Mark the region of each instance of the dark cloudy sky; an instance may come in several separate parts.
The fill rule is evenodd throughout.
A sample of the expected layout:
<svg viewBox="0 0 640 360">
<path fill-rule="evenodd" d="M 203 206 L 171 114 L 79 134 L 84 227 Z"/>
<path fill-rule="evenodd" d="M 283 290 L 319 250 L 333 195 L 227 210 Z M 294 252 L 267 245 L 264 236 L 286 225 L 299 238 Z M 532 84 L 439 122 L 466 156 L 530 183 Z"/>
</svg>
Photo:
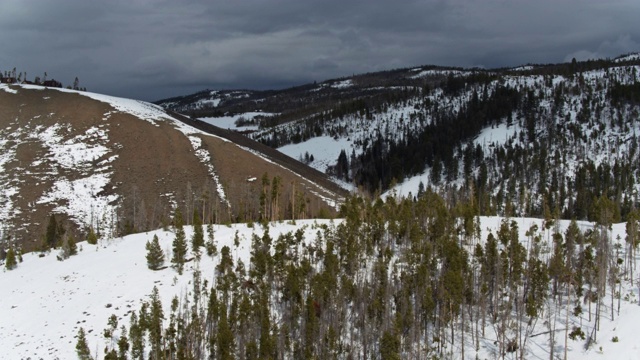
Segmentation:
<svg viewBox="0 0 640 360">
<path fill-rule="evenodd" d="M 202 89 L 257 88 L 278 88 L 365 72 L 427 64 L 488 67 L 513 66 L 531 62 L 538 63 L 560 62 L 574 58 L 614 57 L 624 53 L 640 51 L 640 0 L 394 0 L 103 0 L 1 0 L 0 5 L 0 69 L 26 71 L 30 79 L 45 72 L 66 84 L 72 83 L 75 76 L 91 91 L 149 100 L 190 93 Z"/>
</svg>

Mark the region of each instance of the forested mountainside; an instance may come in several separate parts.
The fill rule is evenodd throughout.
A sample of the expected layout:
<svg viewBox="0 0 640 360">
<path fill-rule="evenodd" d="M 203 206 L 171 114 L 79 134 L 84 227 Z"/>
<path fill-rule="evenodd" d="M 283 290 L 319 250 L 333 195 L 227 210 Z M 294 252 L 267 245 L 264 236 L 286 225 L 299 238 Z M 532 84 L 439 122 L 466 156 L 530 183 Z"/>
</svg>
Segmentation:
<svg viewBox="0 0 640 360">
<path fill-rule="evenodd" d="M 0 259 L 4 257 L 9 248 L 21 248 L 25 251 L 58 246 L 67 241 L 69 237 L 80 240 L 91 234 L 107 237 L 155 229 L 168 223 L 174 210 L 180 207 L 190 223 L 194 212 L 202 219 L 221 223 L 241 221 L 260 221 L 332 215 L 343 193 L 335 193 L 335 187 L 324 188 L 325 180 L 313 172 L 305 172 L 306 165 L 295 164 L 296 172 L 289 169 L 289 163 L 260 152 L 251 140 L 245 138 L 242 146 L 187 124 L 178 116 L 171 116 L 158 106 L 143 102 L 72 90 L 48 88 L 35 85 L 12 85 L 0 84 Z"/>
<path fill-rule="evenodd" d="M 246 102 L 238 98 L 224 102 L 231 93 L 216 97 L 216 107 L 201 107 L 193 116 L 213 116 L 222 111 L 237 118 L 247 111 L 261 111 L 266 114 L 249 123 L 259 127 L 247 132 L 250 137 L 276 148 L 340 179 L 374 193 L 394 189 L 405 194 L 415 194 L 430 186 L 441 189 L 454 197 L 473 191 L 482 214 L 542 215 L 546 212 L 556 212 L 565 218 L 589 219 L 593 199 L 605 195 L 617 203 L 617 213 L 623 219 L 637 200 L 640 178 L 638 145 L 640 132 L 639 107 L 639 55 L 633 54 L 614 59 L 550 65 L 530 65 L 507 69 L 453 69 L 425 67 L 362 75 L 276 92 L 245 92 Z M 160 102 L 164 106 L 173 107 L 189 113 L 188 98 L 182 98 L 183 103 Z M 335 149 L 322 155 L 320 147 Z M 296 97 L 297 102 L 288 101 L 288 97 Z M 215 118 L 206 118 L 208 122 L 215 123 Z"/>
</svg>

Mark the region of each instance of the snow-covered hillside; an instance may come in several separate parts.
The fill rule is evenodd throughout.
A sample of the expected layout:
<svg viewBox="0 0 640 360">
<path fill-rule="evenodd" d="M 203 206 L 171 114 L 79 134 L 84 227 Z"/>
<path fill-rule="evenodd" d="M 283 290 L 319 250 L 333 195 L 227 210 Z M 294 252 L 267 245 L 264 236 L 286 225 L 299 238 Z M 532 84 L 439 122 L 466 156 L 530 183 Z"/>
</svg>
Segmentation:
<svg viewBox="0 0 640 360">
<path fill-rule="evenodd" d="M 172 299 L 176 296 L 180 298 L 192 291 L 193 272 L 199 269 L 204 280 L 212 284 L 214 269 L 221 257 L 210 258 L 205 254 L 200 262 L 192 261 L 187 264 L 185 274 L 179 275 L 171 267 L 156 272 L 147 269 L 145 244 L 157 235 L 166 258 L 165 265 L 170 265 L 171 253 L 171 244 L 175 236 L 173 232 L 159 230 L 120 238 L 100 240 L 99 245 L 91 245 L 84 242 L 77 243 L 79 254 L 61 262 L 56 259 L 58 251 L 53 251 L 40 258 L 38 253 L 24 254 L 23 260 L 14 271 L 6 271 L 3 265 L 0 275 L 0 288 L 4 289 L 0 301 L 0 347 L 6 350 L 2 356 L 8 359 L 75 359 L 76 332 L 81 327 L 91 331 L 88 335 L 91 350 L 101 354 L 105 346 L 102 329 L 106 328 L 108 317 L 115 313 L 120 324 L 128 325 L 131 312 L 137 311 L 143 300 L 147 300 L 154 286 L 158 287 L 167 314 Z M 249 228 L 245 223 L 228 226 L 215 225 L 214 230 L 218 249 L 229 245 L 235 264 L 239 259 L 246 264 L 250 264 L 251 234 L 262 236 L 262 227 Z M 286 223 L 273 223 L 269 230 L 272 236 L 276 237 L 283 233 L 304 229 L 307 239 L 313 239 L 316 225 L 329 222 L 307 221 L 299 221 L 294 225 Z M 186 234 L 189 239 L 193 232 L 192 227 L 185 227 Z M 236 232 L 240 240 L 238 247 L 234 243 Z"/>
<path fill-rule="evenodd" d="M 615 61 L 558 67 L 530 66 L 498 72 L 436 70 L 410 71 L 424 77 L 426 86 L 420 87 L 412 83 L 396 93 L 374 100 L 360 99 L 336 103 L 333 108 L 260 129 L 248 136 L 277 148 L 293 158 L 306 159 L 308 153 L 315 159 L 308 164 L 354 186 L 362 186 L 371 192 L 393 190 L 400 194 L 416 194 L 422 186 L 465 192 L 473 184 L 477 197 L 486 196 L 484 213 L 500 212 L 509 202 L 515 205 L 517 215 L 540 214 L 545 204 L 555 203 L 565 217 L 585 218 L 591 197 L 616 193 L 621 201 L 636 201 L 640 190 L 640 123 L 638 102 L 633 100 L 640 77 L 640 66 L 635 53 Z M 340 164 L 338 158 L 343 150 L 346 156 Z M 608 179 L 603 183 L 596 181 L 597 177 Z"/>
<path fill-rule="evenodd" d="M 0 286 L 3 290 L 0 301 L 0 346 L 3 350 L 3 357 L 9 359 L 71 359 L 75 358 L 76 335 L 80 326 L 88 331 L 88 344 L 93 355 L 101 359 L 105 346 L 112 341 L 103 337 L 102 329 L 107 328 L 107 320 L 113 313 L 120 324 L 128 326 L 130 315 L 138 310 L 143 300 L 148 302 L 153 286 L 158 288 L 165 314 L 170 312 L 171 299 L 177 296 L 181 300 L 193 295 L 194 272 L 199 271 L 205 287 L 215 283 L 214 269 L 220 260 L 220 255 L 210 258 L 205 254 L 199 262 L 194 260 L 187 263 L 185 274 L 179 275 L 171 267 L 155 272 L 146 267 L 145 244 L 157 234 L 168 262 L 171 256 L 171 243 L 175 235 L 171 232 L 159 230 L 120 238 L 101 240 L 96 247 L 81 241 L 79 254 L 61 262 L 56 259 L 56 251 L 41 257 L 34 253 L 24 255 L 24 261 L 14 270 L 0 272 Z M 598 343 L 585 351 L 582 340 L 568 340 L 568 359 L 598 359 L 607 358 L 636 359 L 640 357 L 640 350 L 635 339 L 635 329 L 640 318 L 639 288 L 630 286 L 629 278 L 624 278 L 619 295 L 622 299 L 619 311 L 615 309 L 615 320 L 611 321 L 607 307 L 598 334 Z M 545 313 L 533 328 L 527 347 L 525 358 L 549 358 L 549 325 L 556 330 L 556 355 L 564 352 L 564 326 L 566 309 L 555 309 L 550 313 Z M 264 229 L 260 226 L 237 225 L 215 226 L 214 233 L 218 249 L 228 245 L 235 265 L 241 260 L 248 269 L 251 262 L 251 240 L 253 235 L 263 237 Z M 302 253 L 318 246 L 326 246 L 319 234 L 326 227 L 331 228 L 341 222 L 342 221 L 300 221 L 293 223 L 270 223 L 269 232 L 274 239 L 280 235 L 300 229 L 304 230 L 304 240 L 296 251 Z M 496 329 L 487 323 L 486 332 L 479 342 L 480 348 L 475 351 L 471 343 L 466 344 L 466 357 L 497 358 Z M 530 246 L 527 232 L 534 224 L 538 226 L 544 243 L 549 243 L 549 235 L 540 219 L 514 219 L 519 226 L 519 237 L 525 248 Z M 482 217 L 480 221 L 482 243 L 490 231 L 496 235 L 502 219 Z M 570 315 L 569 326 L 581 326 L 586 334 L 593 325 L 584 314 L 578 317 Z M 614 244 L 625 238 L 624 224 L 614 224 L 611 233 Z M 592 229 L 590 223 L 579 223 L 582 231 Z M 459 358 L 460 347 L 451 348 L 454 357 Z M 565 231 L 569 222 L 562 221 L 558 230 Z M 390 265 L 389 269 L 401 263 L 397 258 Z M 194 230 L 186 226 L 187 239 Z M 273 321 L 278 322 L 278 312 L 273 312 Z M 515 359 L 515 353 L 506 357 Z"/>
</svg>

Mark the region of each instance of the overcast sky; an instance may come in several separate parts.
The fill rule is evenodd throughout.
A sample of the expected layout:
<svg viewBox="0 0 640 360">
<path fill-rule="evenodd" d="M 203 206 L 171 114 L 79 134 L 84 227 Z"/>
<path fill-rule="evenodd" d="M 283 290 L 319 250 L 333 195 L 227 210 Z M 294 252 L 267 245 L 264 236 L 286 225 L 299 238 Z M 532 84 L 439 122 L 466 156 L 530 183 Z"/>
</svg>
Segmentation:
<svg viewBox="0 0 640 360">
<path fill-rule="evenodd" d="M 426 64 L 488 67 L 514 66 L 526 63 L 551 63 L 600 57 L 614 57 L 621 54 L 640 51 L 640 0 L 394 0 L 107 0 L 3 0 L 0 4 L 0 69 L 26 71 L 30 79 L 47 71 L 50 76 L 68 85 L 78 76 L 82 85 L 92 91 L 147 100 L 183 95 L 207 88 L 214 89 L 248 88 L 257 89 L 280 88 L 360 73 Z"/>
</svg>

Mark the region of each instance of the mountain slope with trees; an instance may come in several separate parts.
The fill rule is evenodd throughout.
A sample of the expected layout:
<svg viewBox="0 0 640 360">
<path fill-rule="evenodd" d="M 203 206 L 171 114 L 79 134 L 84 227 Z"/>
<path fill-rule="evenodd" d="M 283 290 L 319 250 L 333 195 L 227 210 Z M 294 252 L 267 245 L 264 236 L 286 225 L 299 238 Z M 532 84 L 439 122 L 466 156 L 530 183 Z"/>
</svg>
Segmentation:
<svg viewBox="0 0 640 360">
<path fill-rule="evenodd" d="M 548 212 L 558 212 L 562 218 L 593 219 L 589 211 L 595 198 L 606 195 L 615 201 L 620 219 L 624 219 L 638 199 L 640 174 L 638 146 L 640 133 L 638 93 L 640 62 L 636 54 L 610 59 L 489 70 L 422 67 L 361 75 L 257 95 L 246 100 L 236 99 L 232 106 L 221 102 L 216 109 L 240 118 L 242 111 L 263 111 L 271 115 L 259 119 L 259 130 L 247 131 L 247 135 L 333 176 L 337 181 L 361 188 L 373 194 L 395 189 L 406 195 L 410 192 L 414 195 L 428 187 L 436 188 L 455 197 L 463 197 L 472 191 L 482 214 L 541 216 Z M 211 108 L 192 115 L 216 115 Z M 294 95 L 299 97 L 296 104 L 282 99 Z M 215 123 L 215 118 L 206 118 L 206 122 Z M 164 106 L 173 107 L 168 102 L 159 102 Z"/>
</svg>

